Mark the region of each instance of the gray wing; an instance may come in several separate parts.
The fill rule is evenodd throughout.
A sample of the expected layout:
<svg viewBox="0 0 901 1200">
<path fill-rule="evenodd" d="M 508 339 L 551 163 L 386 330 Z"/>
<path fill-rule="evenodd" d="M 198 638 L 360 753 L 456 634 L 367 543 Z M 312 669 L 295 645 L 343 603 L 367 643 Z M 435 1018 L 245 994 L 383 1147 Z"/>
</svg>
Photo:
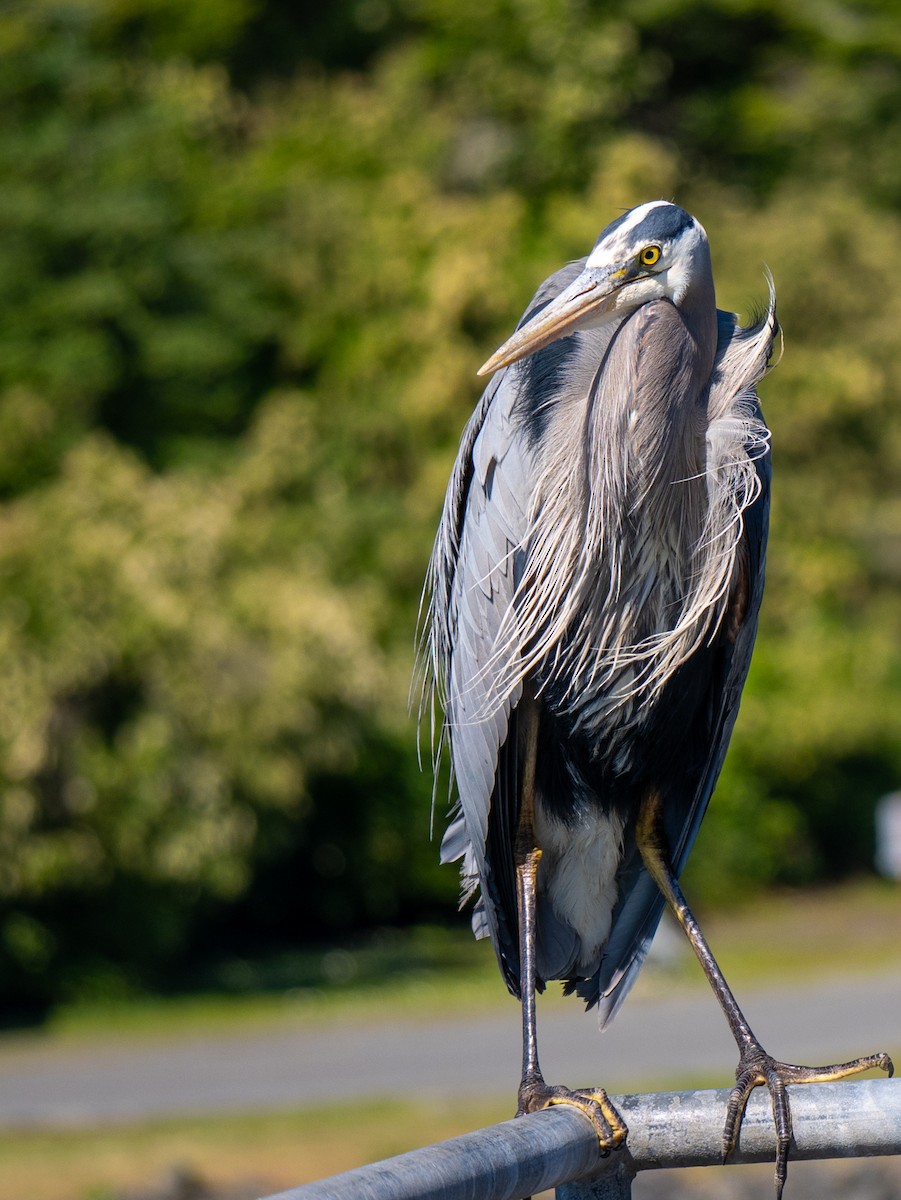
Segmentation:
<svg viewBox="0 0 901 1200">
<path fill-rule="evenodd" d="M 430 605 L 429 653 L 445 716 L 442 736 L 449 744 L 458 801 L 441 845 L 441 862 L 460 861 L 464 902 L 480 885 L 481 895 L 472 919 L 476 937 L 491 936 L 509 983 L 510 950 L 515 958 L 515 930 L 509 929 L 496 893 L 508 885 L 492 878 L 487 848 L 489 817 L 493 803 L 506 811 L 494 813 L 495 841 L 491 858 L 497 872 L 512 861 L 518 798 L 509 778 L 498 786 L 499 765 L 522 687 L 500 690 L 501 677 L 511 678 L 511 650 L 499 651 L 499 632 L 515 591 L 522 546 L 526 538 L 534 475 L 529 442 L 518 407 L 524 374 L 518 365 L 497 374 L 486 389 L 466 427 L 448 487 L 429 570 Z M 581 271 L 584 261 L 570 264 L 550 277 L 536 294 L 520 325 L 563 290 Z"/>
<path fill-rule="evenodd" d="M 714 642 L 707 650 L 709 705 L 704 729 L 698 731 L 708 750 L 696 787 L 682 805 L 669 805 L 665 819 L 667 836 L 677 875 L 684 868 L 721 770 L 737 715 L 754 645 L 763 590 L 769 512 L 770 458 L 765 449 L 754 458 L 761 489 L 758 499 L 743 512 L 743 529 L 730 606 Z M 589 1005 L 597 1003 L 602 1028 L 612 1020 L 630 989 L 646 956 L 664 908 L 663 899 L 635 853 L 625 860 L 620 882 L 620 898 L 598 975 L 576 988 Z M 754 387 L 765 372 L 778 327 L 773 302 L 762 321 L 746 329 L 738 326 L 733 314 L 719 313 L 718 351 L 708 395 L 708 412 L 715 413 L 740 396 L 753 406 L 758 418 L 761 414 Z"/>
</svg>

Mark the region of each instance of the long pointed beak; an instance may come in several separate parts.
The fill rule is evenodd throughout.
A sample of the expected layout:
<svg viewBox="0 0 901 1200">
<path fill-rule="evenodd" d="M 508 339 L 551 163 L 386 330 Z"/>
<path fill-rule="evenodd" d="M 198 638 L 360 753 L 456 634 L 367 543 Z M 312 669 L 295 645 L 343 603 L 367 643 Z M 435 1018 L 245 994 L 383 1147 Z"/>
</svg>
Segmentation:
<svg viewBox="0 0 901 1200">
<path fill-rule="evenodd" d="M 586 268 L 565 290 L 526 324 L 518 329 L 486 362 L 477 373 L 481 377 L 515 362 L 609 313 L 612 307 L 611 301 L 616 292 L 627 280 L 627 272 L 623 269 L 613 271 L 596 268 Z"/>
</svg>

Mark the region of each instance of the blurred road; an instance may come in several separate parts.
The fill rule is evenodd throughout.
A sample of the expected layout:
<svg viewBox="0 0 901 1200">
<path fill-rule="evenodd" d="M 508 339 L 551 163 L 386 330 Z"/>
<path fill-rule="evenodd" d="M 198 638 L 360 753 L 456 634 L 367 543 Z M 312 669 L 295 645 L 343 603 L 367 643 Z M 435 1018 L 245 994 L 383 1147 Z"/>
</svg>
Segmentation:
<svg viewBox="0 0 901 1200">
<path fill-rule="evenodd" d="M 507 1008 L 438 1022 L 415 1020 L 235 1033 L 212 1036 L 84 1044 L 31 1038 L 11 1039 L 0 1050 L 0 1127 L 48 1126 L 97 1122 L 121 1122 L 165 1115 L 308 1105 L 399 1095 L 509 1096 L 512 1105 L 518 1078 L 520 1049 L 518 1007 L 512 1000 Z M 680 990 L 672 995 L 631 996 L 610 1030 L 600 1035 L 593 1014 L 585 1014 L 576 1002 L 539 1011 L 539 1042 L 546 1078 L 575 1085 L 601 1084 L 617 1092 L 732 1082 L 736 1050 L 711 993 Z M 799 1063 L 829 1063 L 884 1049 L 901 1065 L 901 971 L 874 977 L 822 980 L 782 989 L 748 990 L 739 997 L 751 1025 L 771 1053 Z"/>
</svg>

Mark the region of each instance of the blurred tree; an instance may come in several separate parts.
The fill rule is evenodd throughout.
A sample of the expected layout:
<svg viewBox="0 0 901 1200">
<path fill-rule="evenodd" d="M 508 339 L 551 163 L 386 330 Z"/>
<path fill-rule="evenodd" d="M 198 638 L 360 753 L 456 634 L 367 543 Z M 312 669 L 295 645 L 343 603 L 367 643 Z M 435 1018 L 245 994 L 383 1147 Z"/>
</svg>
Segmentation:
<svg viewBox="0 0 901 1200">
<path fill-rule="evenodd" d="M 7 317 L 0 332 L 0 389 L 3 395 L 0 484 L 9 495 L 52 475 L 65 453 L 92 427 L 104 427 L 159 466 L 199 454 L 242 431 L 260 396 L 274 380 L 279 328 L 289 318 L 274 268 L 278 245 L 270 198 L 234 175 L 235 151 L 241 139 L 241 118 L 222 71 L 110 52 L 95 44 L 87 10 L 29 7 L 4 19 L 6 51 L 0 86 L 5 121 L 0 139 L 0 165 L 7 180 L 0 216 L 5 232 L 0 248 L 0 302 Z"/>
</svg>

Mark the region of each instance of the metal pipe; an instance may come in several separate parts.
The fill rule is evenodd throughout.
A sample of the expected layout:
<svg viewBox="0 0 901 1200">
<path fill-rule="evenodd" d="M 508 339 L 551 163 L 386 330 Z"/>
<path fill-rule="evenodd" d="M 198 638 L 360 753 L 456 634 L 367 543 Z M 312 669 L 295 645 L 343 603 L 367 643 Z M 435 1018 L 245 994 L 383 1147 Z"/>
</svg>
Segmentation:
<svg viewBox="0 0 901 1200">
<path fill-rule="evenodd" d="M 619 1177 L 619 1195 L 627 1196 L 629 1172 L 659 1168 L 720 1164 L 722 1131 L 727 1089 L 610 1097 L 630 1127 L 627 1148 L 605 1159 L 599 1155 L 592 1126 L 577 1109 L 562 1105 L 280 1193 L 268 1200 L 513 1200 L 575 1180 L 599 1177 L 612 1169 Z M 792 1160 L 901 1154 L 901 1079 L 873 1079 L 790 1088 L 793 1123 Z M 771 1161 L 776 1153 L 769 1096 L 758 1088 L 749 1101 L 733 1161 L 737 1163 Z"/>
</svg>

